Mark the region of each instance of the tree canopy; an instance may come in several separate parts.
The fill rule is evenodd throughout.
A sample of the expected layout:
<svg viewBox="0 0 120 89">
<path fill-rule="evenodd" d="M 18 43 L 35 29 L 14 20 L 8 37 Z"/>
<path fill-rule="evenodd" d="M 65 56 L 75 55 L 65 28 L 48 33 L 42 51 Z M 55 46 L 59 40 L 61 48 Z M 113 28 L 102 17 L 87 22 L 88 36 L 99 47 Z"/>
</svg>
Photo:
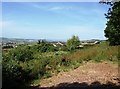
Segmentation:
<svg viewBox="0 0 120 89">
<path fill-rule="evenodd" d="M 108 20 L 106 25 L 107 25 L 104 31 L 105 33 L 105 37 L 107 37 L 109 42 L 110 42 L 110 45 L 120 45 L 120 1 L 116 2 L 114 2 L 114 0 L 111 1 L 111 2 L 108 0 L 104 0 L 107 2 L 101 2 L 106 4 L 109 5 L 110 5 L 110 7 L 108 11 L 105 15 Z"/>
</svg>

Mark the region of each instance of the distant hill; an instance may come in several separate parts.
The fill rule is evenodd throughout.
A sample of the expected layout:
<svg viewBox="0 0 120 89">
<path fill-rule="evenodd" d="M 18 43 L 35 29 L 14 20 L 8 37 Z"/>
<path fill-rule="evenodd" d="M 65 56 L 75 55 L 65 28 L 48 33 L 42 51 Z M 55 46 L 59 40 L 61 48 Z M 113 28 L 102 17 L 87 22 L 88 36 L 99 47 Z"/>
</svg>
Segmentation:
<svg viewBox="0 0 120 89">
<path fill-rule="evenodd" d="M 26 43 L 37 42 L 39 40 L 35 39 L 25 39 L 13 38 L 7 38 L 1 37 L 0 40 L 0 42 L 5 43 Z"/>
<path fill-rule="evenodd" d="M 49 42 L 58 42 L 58 40 L 50 40 L 46 39 L 48 40 L 44 39 L 28 39 L 14 38 L 10 38 L 0 37 L 0 43 L 27 43 L 38 42 L 38 40 L 45 40 Z M 92 39 L 90 40 L 83 40 L 81 41 L 82 43 L 87 42 L 91 42 L 100 41 L 102 40 L 96 39 Z M 61 41 L 64 42 L 66 41 Z"/>
</svg>

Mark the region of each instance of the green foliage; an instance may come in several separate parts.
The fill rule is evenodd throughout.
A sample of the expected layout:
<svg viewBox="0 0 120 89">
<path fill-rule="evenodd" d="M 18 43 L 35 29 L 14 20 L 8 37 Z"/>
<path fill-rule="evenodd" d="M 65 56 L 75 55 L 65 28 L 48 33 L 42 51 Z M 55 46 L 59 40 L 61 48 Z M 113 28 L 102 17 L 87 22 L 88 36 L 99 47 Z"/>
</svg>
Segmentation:
<svg viewBox="0 0 120 89">
<path fill-rule="evenodd" d="M 2 74 L 3 76 L 2 77 L 3 89 L 7 87 L 8 89 L 12 87 L 15 88 L 15 87 L 19 87 L 21 83 L 22 84 L 24 85 L 24 81 L 25 82 L 23 77 L 22 74 L 23 76 L 23 71 L 21 66 L 19 65 L 17 61 L 13 60 L 9 60 L 3 59 L 2 66 L 3 64 L 2 69 Z"/>
<path fill-rule="evenodd" d="M 26 61 L 34 59 L 33 58 L 33 53 L 30 49 L 32 48 L 28 46 L 21 46 L 19 47 L 18 47 L 14 49 L 13 49 L 9 52 L 8 57 L 10 57 L 10 59 L 14 60 L 18 60 L 23 62 Z"/>
<path fill-rule="evenodd" d="M 112 62 L 117 61 L 117 54 L 118 56 L 117 46 L 109 46 L 108 43 L 104 42 L 101 42 L 101 43 L 95 46 L 85 48 L 77 50 L 73 52 L 63 51 L 56 51 L 51 48 L 46 51 L 40 51 L 42 47 L 41 45 L 46 46 L 49 48 L 48 46 L 52 47 L 53 46 L 48 43 L 33 45 L 29 46 L 28 45 L 20 46 L 14 49 L 12 49 L 6 53 L 3 53 L 3 63 L 2 61 L 3 69 L 3 86 L 8 89 L 8 87 L 11 88 L 17 87 L 24 84 L 32 81 L 36 79 L 38 80 L 39 79 L 47 78 L 59 72 L 63 71 L 67 71 L 71 68 L 74 69 L 79 67 L 81 63 L 91 61 L 100 62 L 105 60 L 112 61 Z"/>
<path fill-rule="evenodd" d="M 56 69 L 56 66 L 60 63 L 60 55 L 67 53 L 65 52 L 60 51 L 58 52 L 53 52 L 51 51 L 55 51 L 52 45 L 50 45 L 46 43 L 38 44 L 37 47 L 35 45 L 29 46 L 28 45 L 24 46 L 19 46 L 16 48 L 12 49 L 6 53 L 3 54 L 3 63 L 2 61 L 3 69 L 3 81 L 4 85 L 2 86 L 5 88 L 15 88 L 20 86 L 26 83 L 31 82 L 31 80 L 44 78 L 49 77 L 50 77 L 52 73 L 51 71 Z M 46 47 L 48 52 L 42 51 L 38 51 L 41 50 L 45 49 L 44 48 L 42 49 L 42 46 Z M 38 49 L 39 48 L 41 49 Z M 49 52 L 50 51 L 52 52 Z"/>
<path fill-rule="evenodd" d="M 66 45 L 59 47 L 59 51 L 69 51 Z"/>
<path fill-rule="evenodd" d="M 110 43 L 110 45 L 120 45 L 120 37 L 119 39 L 120 35 L 120 1 L 118 2 L 108 2 L 110 3 L 106 2 L 106 4 L 109 4 L 111 6 L 108 11 L 106 15 L 105 13 L 105 15 L 108 20 L 106 26 L 107 24 L 107 26 L 104 32 L 105 32 L 105 35 L 108 39 Z"/>
<path fill-rule="evenodd" d="M 4 46 L 1 48 L 5 49 L 9 48 L 13 48 L 13 46 Z"/>
<path fill-rule="evenodd" d="M 53 45 L 47 42 L 44 42 L 40 43 L 31 47 L 34 47 L 32 48 L 35 52 L 36 49 L 38 52 L 48 52 L 53 51 L 51 52 L 58 51 L 58 48 L 53 46 Z"/>
<path fill-rule="evenodd" d="M 77 49 L 80 44 L 80 41 L 78 36 L 73 36 L 71 39 L 67 40 L 66 47 L 67 45 L 67 47 L 70 51 L 73 50 Z"/>
</svg>

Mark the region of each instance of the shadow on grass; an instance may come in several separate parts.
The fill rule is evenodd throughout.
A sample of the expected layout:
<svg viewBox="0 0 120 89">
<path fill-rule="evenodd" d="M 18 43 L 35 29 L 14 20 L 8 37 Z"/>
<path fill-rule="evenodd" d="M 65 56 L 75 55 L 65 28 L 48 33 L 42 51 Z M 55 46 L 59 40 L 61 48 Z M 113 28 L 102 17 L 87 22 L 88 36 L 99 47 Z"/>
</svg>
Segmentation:
<svg viewBox="0 0 120 89">
<path fill-rule="evenodd" d="M 72 83 L 61 83 L 56 86 L 48 87 L 42 87 L 38 86 L 26 88 L 29 89 L 120 89 L 120 82 L 119 84 L 115 84 L 111 82 L 107 82 L 106 84 L 101 84 L 100 82 L 96 81 L 94 82 L 89 85 L 85 82 L 81 83 L 76 82 Z"/>
</svg>

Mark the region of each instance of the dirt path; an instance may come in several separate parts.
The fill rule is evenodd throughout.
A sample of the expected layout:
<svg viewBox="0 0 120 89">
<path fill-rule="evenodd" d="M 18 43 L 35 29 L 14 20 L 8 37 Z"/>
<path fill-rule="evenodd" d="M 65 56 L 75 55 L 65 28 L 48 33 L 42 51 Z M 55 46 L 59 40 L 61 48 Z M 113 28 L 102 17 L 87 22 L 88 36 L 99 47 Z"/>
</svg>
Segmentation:
<svg viewBox="0 0 120 89">
<path fill-rule="evenodd" d="M 106 62 L 102 63 L 94 63 L 88 62 L 90 63 L 84 64 L 78 68 L 74 70 L 68 71 L 70 72 L 62 72 L 60 73 L 56 76 L 50 77 L 52 78 L 45 79 L 40 82 L 40 86 L 42 87 L 46 87 L 57 86 L 58 84 L 65 83 L 73 83 L 75 82 L 82 83 L 84 82 L 88 84 L 88 85 L 96 81 L 98 81 L 102 84 L 107 84 L 105 83 L 111 82 L 117 84 L 119 84 L 117 80 L 116 80 L 118 77 L 118 66 L 114 64 Z"/>
</svg>

